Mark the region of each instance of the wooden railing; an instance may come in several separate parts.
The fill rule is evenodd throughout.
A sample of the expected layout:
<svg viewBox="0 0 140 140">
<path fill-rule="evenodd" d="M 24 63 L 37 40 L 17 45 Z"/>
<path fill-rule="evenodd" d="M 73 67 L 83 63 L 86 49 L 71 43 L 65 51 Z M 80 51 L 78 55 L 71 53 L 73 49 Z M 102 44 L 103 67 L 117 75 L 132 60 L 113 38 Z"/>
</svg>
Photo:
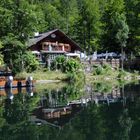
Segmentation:
<svg viewBox="0 0 140 140">
<path fill-rule="evenodd" d="M 86 65 L 91 65 L 89 64 L 94 65 L 98 65 L 109 64 L 114 68 L 119 68 L 120 66 L 120 60 L 118 59 L 106 59 L 108 60 L 104 59 L 98 59 L 96 60 L 82 60 L 81 62 Z"/>
</svg>

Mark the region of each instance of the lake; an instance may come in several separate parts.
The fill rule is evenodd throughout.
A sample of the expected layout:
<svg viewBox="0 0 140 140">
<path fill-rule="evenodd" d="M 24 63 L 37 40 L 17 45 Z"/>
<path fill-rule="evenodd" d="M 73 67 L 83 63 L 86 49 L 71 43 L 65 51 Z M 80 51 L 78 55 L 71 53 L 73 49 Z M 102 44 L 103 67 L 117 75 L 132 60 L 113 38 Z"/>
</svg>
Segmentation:
<svg viewBox="0 0 140 140">
<path fill-rule="evenodd" d="M 117 84 L 113 83 L 111 84 L 107 82 L 99 82 L 90 84 L 80 83 L 75 83 L 69 84 L 64 83 L 48 84 L 39 84 L 32 88 L 11 89 L 1 90 L 0 93 L 0 140 L 65 140 L 139 140 L 140 138 L 140 82 L 125 84 L 117 81 Z"/>
</svg>

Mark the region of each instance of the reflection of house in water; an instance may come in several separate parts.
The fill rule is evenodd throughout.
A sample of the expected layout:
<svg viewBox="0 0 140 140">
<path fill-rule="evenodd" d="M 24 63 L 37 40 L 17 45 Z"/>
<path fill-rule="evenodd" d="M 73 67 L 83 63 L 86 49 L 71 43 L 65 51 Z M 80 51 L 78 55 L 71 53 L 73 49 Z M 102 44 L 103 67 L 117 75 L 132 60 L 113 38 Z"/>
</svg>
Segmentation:
<svg viewBox="0 0 140 140">
<path fill-rule="evenodd" d="M 115 103 L 119 103 L 123 105 L 127 104 L 125 99 L 126 99 L 123 95 L 122 91 L 123 90 L 118 87 L 114 87 L 113 90 L 107 93 L 102 93 L 95 91 L 91 88 L 88 88 L 88 92 L 82 95 L 79 99 L 75 99 L 70 101 L 67 100 L 68 96 L 65 96 L 68 94 L 64 91 L 58 90 L 48 90 L 48 94 L 41 96 L 40 105 L 41 106 L 34 110 L 33 114 L 34 118 L 32 121 L 34 120 L 34 122 L 36 121 L 45 124 L 49 123 L 49 125 L 62 126 L 66 123 L 70 121 L 74 116 L 82 110 L 82 108 L 87 106 L 91 103 L 100 104 L 105 104 L 109 105 Z M 65 103 L 60 102 L 64 99 Z"/>
<path fill-rule="evenodd" d="M 67 89 L 60 88 L 59 90 L 59 88 L 55 90 L 46 90 L 47 94 L 42 94 L 40 100 L 40 107 L 33 112 L 35 113 L 33 113 L 37 118 L 45 120 L 48 122 L 56 123 L 56 122 L 60 125 L 62 125 L 67 122 L 78 112 L 82 109 L 82 105 L 80 102 L 79 104 L 75 103 L 74 102 L 70 104 L 68 94 L 65 90 Z"/>
<path fill-rule="evenodd" d="M 54 108 L 47 108 L 41 107 L 37 109 L 34 110 L 33 115 L 36 116 L 36 119 L 33 120 L 35 120 L 40 119 L 41 123 L 43 121 L 43 124 L 44 122 L 43 120 L 45 120 L 45 121 L 59 126 L 63 126 L 65 123 L 69 122 L 70 119 L 74 117 L 74 115 L 78 113 L 82 108 L 83 107 L 79 104 L 71 104 L 73 105 L 59 106 L 58 106 Z"/>
<path fill-rule="evenodd" d="M 118 102 L 120 101 L 122 97 L 121 98 L 120 88 L 118 87 L 114 87 L 110 93 L 103 93 L 95 92 L 95 94 L 93 98 L 96 104 L 101 103 L 107 103 L 108 104 Z"/>
<path fill-rule="evenodd" d="M 114 103 L 120 103 L 121 105 L 125 105 L 129 99 L 130 102 L 133 102 L 132 93 L 134 98 L 136 94 L 134 93 L 134 89 L 129 85 L 126 86 L 122 86 L 121 88 L 117 87 L 113 87 L 113 90 L 106 93 L 102 92 L 100 92 L 91 87 L 88 87 L 85 93 L 86 94 L 81 94 L 77 96 L 73 96 L 78 92 L 74 93 L 68 92 L 67 88 L 57 89 L 55 90 L 45 89 L 43 93 L 37 95 L 40 96 L 40 100 L 33 112 L 31 116 L 31 121 L 40 124 L 40 123 L 47 124 L 60 127 L 63 126 L 73 118 L 74 116 L 91 103 L 96 103 L 97 105 L 101 104 L 105 104 L 110 105 Z M 7 89 L 5 95 L 6 93 L 5 107 L 7 107 L 11 104 L 13 97 L 15 94 L 13 89 L 11 90 Z M 32 88 L 24 88 L 22 89 L 18 89 L 17 92 L 20 93 L 24 91 L 25 89 L 25 92 L 28 97 L 30 96 L 34 96 Z M 139 91 L 140 91 L 140 87 L 137 85 L 133 86 Z"/>
<path fill-rule="evenodd" d="M 63 116 L 63 115 L 67 115 L 71 114 L 71 107 L 69 107 L 65 106 L 67 107 L 55 108 L 50 109 L 52 108 L 44 109 L 42 109 L 42 112 L 43 116 L 41 116 L 45 119 L 48 119 L 59 118 Z"/>
</svg>

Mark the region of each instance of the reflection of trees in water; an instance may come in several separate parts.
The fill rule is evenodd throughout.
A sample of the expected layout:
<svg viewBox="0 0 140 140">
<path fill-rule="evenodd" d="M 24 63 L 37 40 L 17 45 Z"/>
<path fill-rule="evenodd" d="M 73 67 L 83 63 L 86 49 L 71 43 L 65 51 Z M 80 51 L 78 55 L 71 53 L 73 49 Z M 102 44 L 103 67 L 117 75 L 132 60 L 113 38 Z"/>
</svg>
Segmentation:
<svg viewBox="0 0 140 140">
<path fill-rule="evenodd" d="M 100 82 L 96 82 L 98 83 L 95 83 L 92 85 L 94 89 L 94 91 L 104 93 L 110 93 L 112 91 L 113 87 L 112 85 L 106 82 L 101 82 L 103 83 Z"/>
<path fill-rule="evenodd" d="M 108 140 L 129 140 L 131 129 L 133 124 L 130 116 L 126 109 L 116 103 L 109 106 L 105 105 L 101 105 L 97 107 L 95 104 L 93 104 L 84 110 L 83 110 L 81 114 L 71 121 L 70 125 L 65 126 L 61 132 L 59 136 L 60 137 L 65 140 L 76 140 L 74 139 L 83 140 Z"/>
<path fill-rule="evenodd" d="M 3 114 L 4 117 L 9 124 L 13 124 L 23 121 L 27 120 L 29 116 L 30 111 L 32 111 L 35 106 L 33 105 L 36 104 L 38 100 L 35 96 L 33 97 L 31 97 L 26 94 L 27 95 L 23 94 L 17 94 L 11 102 L 11 100 L 7 98 L 5 101 L 5 108 Z"/>
<path fill-rule="evenodd" d="M 7 139 L 7 140 L 14 139 L 14 140 L 18 139 L 22 139 L 24 136 L 25 135 L 21 135 L 26 133 L 26 128 L 29 123 L 29 116 L 32 111 L 36 105 L 38 101 L 39 98 L 36 96 L 31 97 L 27 94 L 23 94 L 19 93 L 20 94 L 15 95 L 13 99 L 12 100 L 8 98 L 6 99 L 5 100 L 4 106 L 2 106 L 2 109 L 0 113 L 0 125 L 1 123 L 0 130 L 1 128 L 0 135 L 0 139 L 4 140 Z M 2 123 L 3 121 L 3 125 Z"/>
<path fill-rule="evenodd" d="M 119 103 L 114 103 L 109 106 L 105 104 L 101 104 L 97 106 L 96 104 L 91 104 L 88 106 L 70 121 L 70 123 L 66 124 L 61 130 L 47 125 L 38 126 L 29 122 L 28 119 L 33 109 L 38 104 L 40 94 L 33 94 L 37 96 L 30 97 L 29 95 L 24 95 L 20 94 L 15 96 L 14 95 L 13 104 L 11 104 L 11 100 L 7 100 L 5 104 L 5 110 L 2 106 L 0 109 L 0 139 L 4 140 L 5 139 L 22 139 L 35 140 L 37 139 L 44 140 L 84 140 L 130 140 L 128 139 L 139 140 L 140 120 L 139 122 L 140 114 L 140 98 L 137 98 L 135 102 L 130 102 L 128 101 L 125 107 Z M 84 96 L 83 91 L 81 87 L 77 87 L 74 85 L 69 85 L 68 87 L 64 87 L 60 89 L 49 91 L 49 89 L 43 91 L 41 95 L 48 101 L 50 97 L 52 101 L 56 100 L 58 105 L 60 103 L 65 103 L 70 100 Z M 48 105 L 49 107 L 49 102 Z"/>
<path fill-rule="evenodd" d="M 119 121 L 120 126 L 121 130 L 120 135 L 119 134 L 120 138 L 118 139 L 123 140 L 129 140 L 131 128 L 132 128 L 132 124 L 133 120 L 132 122 L 131 118 L 128 113 L 129 113 L 127 108 L 125 108 L 120 116 Z"/>
<path fill-rule="evenodd" d="M 56 107 L 60 105 L 66 105 L 68 102 L 69 101 L 81 98 L 82 94 L 83 96 L 84 90 L 82 90 L 82 88 L 76 85 L 69 84 L 69 85 L 60 89 L 51 90 L 47 89 L 46 88 L 43 92 L 42 90 L 41 97 L 41 105 L 45 107 Z"/>
<path fill-rule="evenodd" d="M 60 130 L 56 128 L 50 127 L 46 125 L 39 126 L 28 123 L 21 123 L 12 127 L 12 129 L 6 128 L 4 129 L 6 130 L 4 134 L 8 139 L 9 134 L 10 135 L 11 135 L 16 139 L 22 138 L 26 139 L 57 140 L 61 139 L 62 140 L 76 140 L 74 139 L 83 140 L 93 140 L 91 139 L 98 140 L 107 140 L 111 139 L 118 140 L 125 138 L 129 139 L 129 135 L 131 128 L 132 125 L 131 120 L 128 126 L 127 124 L 127 120 L 129 119 L 129 115 L 128 111 L 118 104 L 112 104 L 111 106 L 103 105 L 97 106 L 94 104 L 92 104 L 86 108 L 77 116 L 73 119 L 72 119 L 70 123 L 65 126 Z"/>
</svg>

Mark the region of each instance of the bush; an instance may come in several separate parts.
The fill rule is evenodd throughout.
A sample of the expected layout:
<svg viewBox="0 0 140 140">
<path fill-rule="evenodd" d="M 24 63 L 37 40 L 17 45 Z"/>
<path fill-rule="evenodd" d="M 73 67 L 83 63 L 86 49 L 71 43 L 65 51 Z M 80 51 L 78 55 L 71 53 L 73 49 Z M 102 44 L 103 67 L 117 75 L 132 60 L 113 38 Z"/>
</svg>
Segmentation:
<svg viewBox="0 0 140 140">
<path fill-rule="evenodd" d="M 56 57 L 56 58 L 53 62 L 51 66 L 52 71 L 53 70 L 57 69 L 62 71 L 63 72 L 74 72 L 78 71 L 81 67 L 81 65 L 79 61 L 75 59 L 71 59 L 73 58 L 66 59 L 66 57 L 62 56 L 58 56 L 60 57 Z"/>
<path fill-rule="evenodd" d="M 110 65 L 108 64 L 103 64 L 102 66 L 100 65 L 93 65 L 93 75 L 99 75 L 106 74 L 110 74 L 112 71 L 112 69 Z"/>
<path fill-rule="evenodd" d="M 110 65 L 106 63 L 104 65 L 103 63 L 103 67 L 102 65 L 103 69 L 105 69 L 107 71 L 111 70 L 112 69 Z"/>
<path fill-rule="evenodd" d="M 79 70 L 81 66 L 79 62 L 77 60 L 73 59 L 68 59 L 65 66 L 65 72 L 75 72 Z"/>
<path fill-rule="evenodd" d="M 39 66 L 39 62 L 37 61 L 35 56 L 30 52 L 26 52 L 24 55 L 23 59 L 24 63 L 24 67 L 27 72 L 31 72 L 36 70 Z"/>
<path fill-rule="evenodd" d="M 84 81 L 85 81 L 85 78 L 84 73 L 80 72 L 68 72 L 67 75 L 67 80 L 71 82 L 81 81 L 79 80 Z"/>
<path fill-rule="evenodd" d="M 120 71 L 117 77 L 120 78 L 122 78 L 126 76 L 127 74 L 125 71 L 121 70 Z"/>
<path fill-rule="evenodd" d="M 93 68 L 93 75 L 99 75 L 103 74 L 103 68 L 99 65 L 94 65 Z"/>
<path fill-rule="evenodd" d="M 74 73 L 69 73 L 71 72 L 67 73 L 67 80 L 71 82 L 75 82 L 77 78 L 76 74 Z"/>
<path fill-rule="evenodd" d="M 63 73 L 65 70 L 66 58 L 63 56 L 58 56 L 58 58 L 57 56 L 53 62 L 52 62 L 51 66 L 51 70 L 56 70 L 57 69 L 62 71 Z"/>
</svg>

